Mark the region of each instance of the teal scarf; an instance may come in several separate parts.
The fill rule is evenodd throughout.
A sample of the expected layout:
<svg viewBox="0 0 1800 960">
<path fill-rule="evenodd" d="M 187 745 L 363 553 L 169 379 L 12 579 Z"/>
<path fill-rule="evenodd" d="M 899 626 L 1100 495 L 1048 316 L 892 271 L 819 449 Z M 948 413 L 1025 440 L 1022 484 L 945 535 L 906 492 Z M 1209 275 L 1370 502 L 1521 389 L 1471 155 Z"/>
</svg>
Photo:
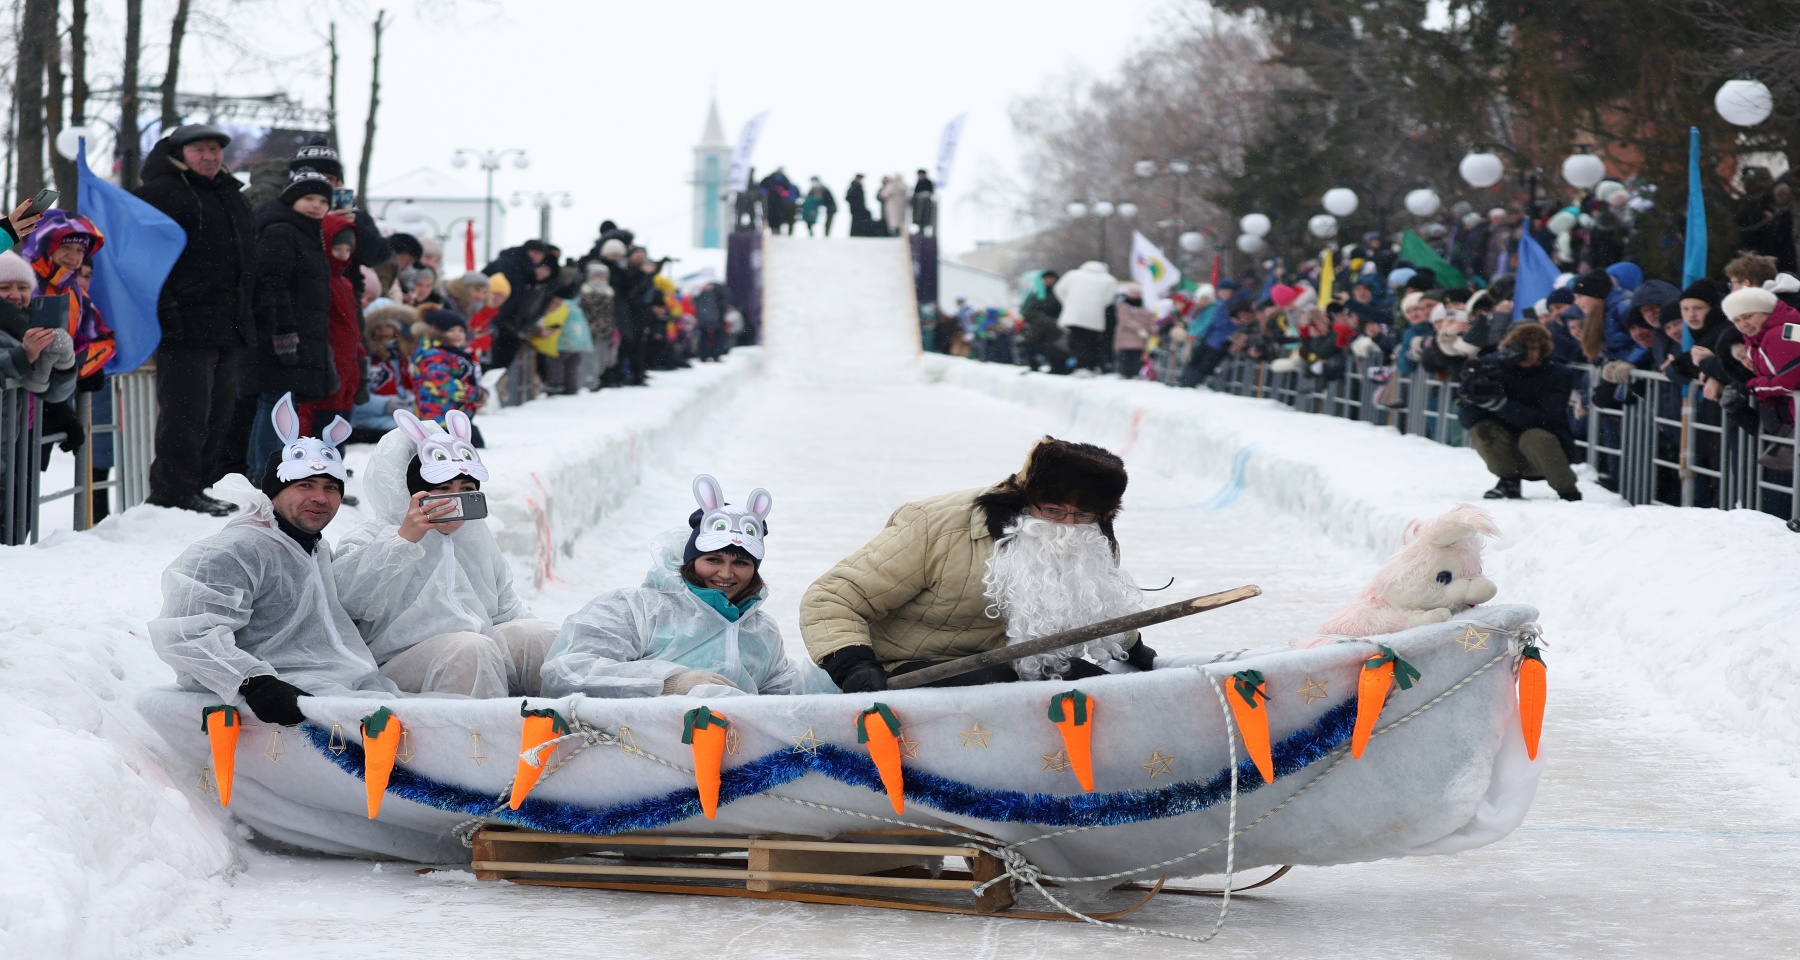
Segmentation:
<svg viewBox="0 0 1800 960">
<path fill-rule="evenodd" d="M 723 591 L 717 589 L 700 587 L 684 580 L 690 591 L 710 607 L 717 611 L 729 622 L 736 623 L 760 601 L 760 597 L 753 595 L 735 604 L 730 602 Z"/>
</svg>

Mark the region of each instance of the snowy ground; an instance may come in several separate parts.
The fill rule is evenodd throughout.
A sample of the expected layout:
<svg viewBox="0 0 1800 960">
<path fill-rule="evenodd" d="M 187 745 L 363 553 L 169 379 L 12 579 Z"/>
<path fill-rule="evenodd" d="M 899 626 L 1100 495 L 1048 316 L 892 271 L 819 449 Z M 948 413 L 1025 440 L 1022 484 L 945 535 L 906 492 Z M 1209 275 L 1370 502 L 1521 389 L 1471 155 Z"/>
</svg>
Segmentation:
<svg viewBox="0 0 1800 960">
<path fill-rule="evenodd" d="M 1228 928 L 1209 948 L 1056 924 L 478 883 L 467 873 L 270 852 L 241 839 L 129 708 L 134 691 L 169 678 L 143 638 L 163 565 L 220 521 L 139 507 L 87 534 L 58 533 L 36 548 L 0 548 L 0 724 L 11 733 L 0 753 L 12 789 L 0 792 L 11 857 L 0 877 L 0 957 L 593 957 L 1026 957 L 1083 954 L 1392 957 L 1775 957 L 1800 953 L 1793 864 L 1799 855 L 1800 657 L 1785 641 L 1796 607 L 1786 583 L 1800 564 L 1800 539 L 1756 515 L 1625 507 L 1591 485 L 1584 505 L 1534 500 L 1495 511 L 1509 538 L 1490 553 L 1502 600 L 1540 605 L 1550 644 L 1549 768 L 1527 824 L 1502 843 L 1457 856 L 1302 870 L 1235 903 Z M 537 537 L 508 538 L 522 578 L 549 571 L 534 601 L 539 615 L 561 618 L 601 589 L 641 579 L 652 534 L 685 522 L 694 472 L 714 472 L 734 497 L 759 484 L 775 494 L 766 578 L 795 655 L 801 590 L 911 498 L 989 483 L 1015 469 L 1030 441 L 1048 432 L 1124 451 L 1134 476 L 1119 530 L 1126 562 L 1144 584 L 1176 580 L 1167 597 L 1257 582 L 1264 598 L 1152 631 L 1151 643 L 1169 653 L 1281 642 L 1314 626 L 1373 570 L 1405 520 L 1475 496 L 1489 484 L 1472 454 L 1249 401 L 1141 384 L 1049 378 L 929 357 L 930 383 L 884 375 L 845 383 L 789 358 L 759 375 L 757 357 L 662 377 L 651 389 L 555 400 L 484 420 L 498 483 L 513 486 L 511 524 L 538 523 Z M 1133 918 L 1157 928 L 1204 933 L 1217 909 L 1211 900 L 1163 897 Z"/>
</svg>

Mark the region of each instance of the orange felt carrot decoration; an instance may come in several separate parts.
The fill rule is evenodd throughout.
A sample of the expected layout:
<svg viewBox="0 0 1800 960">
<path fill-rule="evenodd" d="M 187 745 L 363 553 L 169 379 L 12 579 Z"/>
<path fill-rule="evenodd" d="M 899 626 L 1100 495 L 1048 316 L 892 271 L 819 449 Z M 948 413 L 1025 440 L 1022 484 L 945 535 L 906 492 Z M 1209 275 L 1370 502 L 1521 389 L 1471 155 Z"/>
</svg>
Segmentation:
<svg viewBox="0 0 1800 960">
<path fill-rule="evenodd" d="M 1529 758 L 1535 760 L 1538 753 L 1547 694 L 1546 669 L 1539 648 L 1528 644 L 1523 647 L 1518 672 L 1518 697 L 1521 714 L 1522 730 Z"/>
<path fill-rule="evenodd" d="M 1268 699 L 1267 684 L 1263 673 L 1255 670 L 1244 670 L 1233 675 L 1227 698 L 1246 750 L 1266 784 L 1274 781 L 1274 768 L 1271 751 L 1268 713 L 1265 706 Z"/>
<path fill-rule="evenodd" d="M 870 709 L 862 712 L 857 718 L 858 742 L 866 744 L 894 810 L 898 814 L 904 812 L 904 797 L 899 736 L 902 726 L 889 707 L 882 703 L 875 703 Z M 872 725 L 868 722 L 872 715 L 882 722 Z"/>
<path fill-rule="evenodd" d="M 397 717 L 385 706 L 361 720 L 364 756 L 367 814 L 369 819 L 376 818 L 396 760 L 402 734 L 402 726 Z"/>
<path fill-rule="evenodd" d="M 526 701 L 521 701 L 521 715 L 524 719 L 521 732 L 520 753 L 509 801 L 510 809 L 517 810 L 538 781 L 549 758 L 550 751 L 539 751 L 538 765 L 533 766 L 524 759 L 524 754 L 541 745 L 571 732 L 567 722 L 552 709 L 530 710 L 526 708 Z"/>
<path fill-rule="evenodd" d="M 1051 697 L 1048 714 L 1062 736 L 1070 768 L 1085 792 L 1093 792 L 1091 737 L 1095 704 L 1092 699 L 1077 689 Z"/>
<path fill-rule="evenodd" d="M 721 767 L 726 745 L 729 720 L 723 715 L 702 706 L 686 712 L 682 742 L 692 746 L 696 780 L 702 811 L 707 819 L 715 819 L 721 783 Z"/>
<path fill-rule="evenodd" d="M 1380 653 L 1367 659 L 1359 676 L 1357 710 L 1352 739 L 1352 757 L 1360 758 L 1373 732 L 1391 686 L 1397 682 L 1402 689 L 1409 689 L 1414 681 L 1420 678 L 1419 672 L 1403 660 L 1390 647 L 1378 645 Z"/>
<path fill-rule="evenodd" d="M 204 730 L 209 737 L 214 778 L 217 785 L 221 806 L 229 806 L 235 767 L 235 752 L 241 730 L 241 719 L 238 709 L 228 705 L 218 705 L 205 708 L 202 713 Z"/>
</svg>

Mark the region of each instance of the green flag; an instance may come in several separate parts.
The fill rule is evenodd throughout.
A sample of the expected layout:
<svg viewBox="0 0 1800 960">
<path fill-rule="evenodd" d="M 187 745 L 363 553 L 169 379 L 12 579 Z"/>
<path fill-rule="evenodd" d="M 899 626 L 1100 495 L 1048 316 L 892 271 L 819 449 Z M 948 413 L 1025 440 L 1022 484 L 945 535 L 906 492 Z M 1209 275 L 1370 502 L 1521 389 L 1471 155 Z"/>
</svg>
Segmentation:
<svg viewBox="0 0 1800 960">
<path fill-rule="evenodd" d="M 1429 268 L 1434 274 L 1440 288 L 1464 287 L 1468 285 L 1467 278 L 1443 259 L 1424 241 L 1411 230 L 1404 230 L 1399 254 L 1401 258 L 1411 261 L 1416 268 Z"/>
</svg>

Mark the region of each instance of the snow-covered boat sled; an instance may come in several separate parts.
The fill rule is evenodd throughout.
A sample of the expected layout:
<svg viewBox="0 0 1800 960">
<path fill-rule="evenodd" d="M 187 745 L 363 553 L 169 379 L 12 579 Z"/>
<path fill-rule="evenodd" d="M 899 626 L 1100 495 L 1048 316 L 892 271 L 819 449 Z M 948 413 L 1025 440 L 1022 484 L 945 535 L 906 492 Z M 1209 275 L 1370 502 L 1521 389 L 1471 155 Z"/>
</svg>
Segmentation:
<svg viewBox="0 0 1800 960">
<path fill-rule="evenodd" d="M 1156 671 L 1108 676 L 1075 684 L 1059 681 L 830 696 L 528 700 L 525 709 L 554 711 L 557 727 L 537 784 L 514 810 L 509 803 L 525 719 L 519 700 L 309 698 L 299 701 L 310 722 L 294 729 L 262 725 L 244 710 L 230 808 L 247 825 L 276 840 L 328 853 L 467 863 L 467 838 L 485 824 L 584 836 L 628 834 L 821 837 L 877 831 L 918 830 L 983 841 L 1013 879 L 1093 892 L 1127 883 L 1284 864 L 1326 865 L 1470 849 L 1502 838 L 1521 822 L 1535 793 L 1541 761 L 1528 758 L 1514 683 L 1523 648 L 1537 642 L 1536 612 L 1526 606 L 1496 606 L 1373 640 L 1228 655 L 1164 658 Z M 211 762 L 201 718 L 213 697 L 170 689 L 145 693 L 139 707 L 194 772 Z M 1262 676 L 1274 779 L 1267 784 L 1246 751 L 1227 703 L 1235 677 L 1250 670 Z M 1395 683 L 1359 759 L 1351 756 L 1364 663 L 1385 648 L 1418 673 L 1409 686 Z M 362 721 L 380 706 L 389 709 L 403 731 L 377 817 L 367 815 Z M 694 712 L 703 705 L 728 717 L 714 819 L 705 818 L 695 773 Z M 872 753 L 897 749 L 900 771 L 892 797 Z M 1085 726 L 1093 789 L 1079 783 L 1081 748 L 1067 736 Z"/>
</svg>

